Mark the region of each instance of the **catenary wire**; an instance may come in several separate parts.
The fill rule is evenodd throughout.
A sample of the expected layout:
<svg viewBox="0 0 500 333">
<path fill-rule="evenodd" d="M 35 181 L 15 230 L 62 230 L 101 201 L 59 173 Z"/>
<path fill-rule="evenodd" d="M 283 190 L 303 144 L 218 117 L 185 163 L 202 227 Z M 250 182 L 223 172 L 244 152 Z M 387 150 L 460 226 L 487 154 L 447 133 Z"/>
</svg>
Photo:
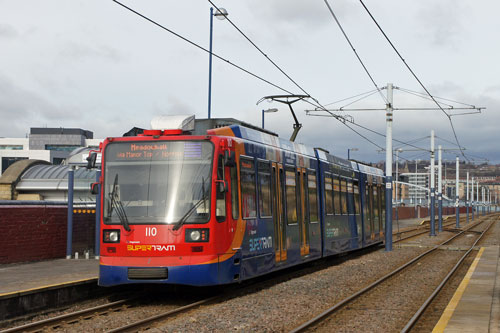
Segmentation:
<svg viewBox="0 0 500 333">
<path fill-rule="evenodd" d="M 426 98 L 430 99 L 430 97 L 426 94 L 408 89 L 406 88 L 396 87 L 394 88 L 408 93 L 412 93 L 416 95 L 420 95 L 424 98 Z M 465 103 L 449 99 L 441 97 L 435 96 L 433 96 L 437 99 L 443 100 L 448 102 L 452 102 L 458 104 L 459 104 L 475 108 L 475 105 Z"/>
<path fill-rule="evenodd" d="M 375 24 L 396 53 L 410 72 L 420 85 L 434 102 L 448 118 L 454 136 L 461 153 L 467 161 L 468 160 L 463 151 L 463 149 L 460 143 L 450 115 L 445 111 L 428 90 L 422 82 L 407 63 L 400 53 L 389 38 L 364 3 L 363 0 L 359 0 L 362 5 Z"/>
<path fill-rule="evenodd" d="M 155 25 L 179 38 L 184 41 L 210 54 L 210 51 L 196 43 L 153 20 L 120 2 L 116 0 L 112 1 L 133 13 Z M 251 72 L 212 52 L 212 55 L 236 68 L 241 70 L 246 73 L 279 89 L 289 94 L 293 93 Z M 381 147 L 345 123 L 345 118 L 341 116 L 331 114 L 332 116 L 361 137 L 378 147 L 381 148 Z M 318 108 L 318 105 L 304 99 L 304 101 Z M 327 109 L 323 106 L 319 105 L 320 108 Z"/>
<path fill-rule="evenodd" d="M 268 61 L 284 75 L 297 87 L 305 94 L 315 101 L 316 104 L 306 99 L 303 100 L 303 101 L 315 107 L 326 111 L 326 107 L 323 105 L 294 80 L 278 65 L 258 46 L 227 16 L 225 18 L 244 38 L 265 57 Z M 220 13 L 222 11 L 210 0 L 207 1 Z M 343 122 L 345 118 L 344 116 L 336 115 L 335 118 L 340 121 Z"/>
<path fill-rule="evenodd" d="M 153 20 L 131 8 L 120 2 L 116 0 L 111 0 L 114 2 L 133 13 L 166 31 L 197 48 L 210 54 L 210 51 L 198 44 L 179 34 L 168 28 Z M 293 94 L 288 90 L 281 87 L 258 75 L 253 73 L 246 69 L 222 57 L 217 54 L 212 52 L 213 56 L 246 73 L 257 79 L 266 83 L 280 90 L 289 94 Z"/>
<path fill-rule="evenodd" d="M 411 91 L 407 91 L 401 88 L 394 88 L 397 89 L 408 94 L 413 95 L 420 98 L 427 100 L 431 100 L 432 101 L 427 95 L 423 95 L 419 93 L 416 93 Z M 449 108 L 453 108 L 453 105 L 442 102 L 439 103 L 446 105 L 445 106 Z"/>
<path fill-rule="evenodd" d="M 360 63 L 373 84 L 386 104 L 388 104 L 388 100 L 386 98 L 382 93 L 381 90 L 374 80 L 372 76 L 363 62 L 360 57 L 349 38 L 343 28 L 336 16 L 333 10 L 328 1 L 329 0 L 324 0 L 325 3 L 333 18 L 337 24 L 348 43 L 355 54 L 357 58 Z"/>
<path fill-rule="evenodd" d="M 276 68 L 285 76 L 298 88 L 305 94 L 309 96 L 312 96 L 303 88 L 292 78 L 279 66 L 265 53 L 263 52 L 261 48 L 256 45 L 238 26 L 237 27 L 229 17 L 225 16 L 225 18 L 243 37 L 253 46 Z M 207 1 L 219 12 L 221 12 L 219 8 L 210 0 Z"/>
<path fill-rule="evenodd" d="M 210 51 L 196 43 L 153 20 L 120 2 L 116 0 L 112 1 L 133 13 L 155 25 L 197 48 L 210 54 Z M 333 117 L 339 121 L 345 126 L 364 139 L 377 147 L 383 149 L 380 145 L 377 144 L 345 123 L 347 122 L 364 129 L 385 137 L 384 135 L 352 121 L 347 120 L 345 117 L 331 113 L 323 106 L 318 102 L 319 106 L 305 99 L 304 101 L 316 107 L 318 107 L 326 111 Z M 289 94 L 293 94 L 291 92 L 261 77 L 226 59 L 212 52 L 212 55 L 219 59 L 244 72 Z M 375 84 L 376 88 L 380 93 L 380 88 Z M 405 144 L 404 142 L 397 140 L 396 141 Z M 296 81 L 290 80 L 294 83 Z M 287 77 L 289 76 L 284 73 Z"/>
<path fill-rule="evenodd" d="M 339 108 L 341 110 L 346 107 L 358 102 L 375 94 L 376 92 L 377 94 L 377 91 L 373 91 L 373 92 L 369 94 L 359 98 Z"/>
<path fill-rule="evenodd" d="M 325 106 L 327 106 L 338 103 L 355 98 L 357 98 L 361 96 L 369 94 L 372 95 L 372 93 L 377 92 L 377 90 L 375 89 L 373 90 L 356 95 L 351 97 L 345 98 L 340 100 L 325 104 Z"/>
</svg>

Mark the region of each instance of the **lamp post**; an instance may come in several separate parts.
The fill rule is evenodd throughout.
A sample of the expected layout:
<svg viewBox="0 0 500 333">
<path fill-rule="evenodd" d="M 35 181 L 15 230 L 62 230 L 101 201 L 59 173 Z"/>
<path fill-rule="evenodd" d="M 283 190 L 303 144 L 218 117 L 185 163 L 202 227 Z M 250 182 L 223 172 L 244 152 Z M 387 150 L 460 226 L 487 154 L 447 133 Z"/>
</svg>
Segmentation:
<svg viewBox="0 0 500 333">
<path fill-rule="evenodd" d="M 360 149 L 356 148 L 348 148 L 348 150 L 347 159 L 350 160 L 350 152 L 353 151 L 357 151 Z"/>
<path fill-rule="evenodd" d="M 276 108 L 270 108 L 272 109 L 262 110 L 262 129 L 264 129 L 264 117 L 265 113 L 271 113 L 276 112 L 279 110 Z"/>
<path fill-rule="evenodd" d="M 228 15 L 227 11 L 223 8 L 219 8 L 214 15 L 214 9 L 212 6 L 210 9 L 210 28 L 209 51 L 209 73 L 208 96 L 208 119 L 212 118 L 211 117 L 211 92 L 212 70 L 212 51 L 213 29 L 213 16 L 217 16 L 216 17 L 221 20 L 224 20 L 227 15 Z"/>
</svg>

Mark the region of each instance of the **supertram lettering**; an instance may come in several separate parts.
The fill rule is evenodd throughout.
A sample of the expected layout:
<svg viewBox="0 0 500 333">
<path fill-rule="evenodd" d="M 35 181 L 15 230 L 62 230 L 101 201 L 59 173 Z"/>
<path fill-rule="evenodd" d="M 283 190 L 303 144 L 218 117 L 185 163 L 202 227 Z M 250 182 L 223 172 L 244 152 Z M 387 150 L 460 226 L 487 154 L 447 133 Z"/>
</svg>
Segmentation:
<svg viewBox="0 0 500 333">
<path fill-rule="evenodd" d="M 157 251 L 161 252 L 162 251 L 175 251 L 175 245 L 127 245 L 127 251 Z"/>
<path fill-rule="evenodd" d="M 253 238 L 249 239 L 249 250 L 250 252 L 257 251 L 265 249 L 272 248 L 272 238 L 270 235 L 269 237 L 265 238 L 267 237 Z"/>
</svg>

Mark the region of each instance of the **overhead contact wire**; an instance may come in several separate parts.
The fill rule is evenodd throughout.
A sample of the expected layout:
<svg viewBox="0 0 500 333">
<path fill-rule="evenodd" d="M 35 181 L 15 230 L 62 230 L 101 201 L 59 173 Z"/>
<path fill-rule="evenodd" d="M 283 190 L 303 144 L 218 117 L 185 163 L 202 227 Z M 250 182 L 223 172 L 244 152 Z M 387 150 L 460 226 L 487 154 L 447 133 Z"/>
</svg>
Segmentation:
<svg viewBox="0 0 500 333">
<path fill-rule="evenodd" d="M 166 31 L 197 48 L 206 52 L 210 54 L 210 51 L 198 44 L 181 35 L 166 27 L 155 21 L 140 13 L 120 2 L 116 0 L 111 0 L 114 2 L 133 13 Z M 258 75 L 253 73 L 246 69 L 212 52 L 212 55 L 218 59 L 221 60 L 253 77 L 289 94 L 293 93 L 281 87 Z"/>
<path fill-rule="evenodd" d="M 381 90 L 375 81 L 365 65 L 359 55 L 343 28 L 334 12 L 329 3 L 328 0 L 324 0 L 324 1 L 330 12 L 333 18 L 337 24 L 348 43 L 355 54 L 358 60 L 368 76 L 375 87 L 386 104 L 388 104 L 388 100 L 386 98 L 382 93 Z"/>
<path fill-rule="evenodd" d="M 359 0 L 362 5 L 375 24 L 396 53 L 407 68 L 420 85 L 425 91 L 442 112 L 446 115 L 448 119 L 454 135 L 456 141 L 462 155 L 466 160 L 468 160 L 463 151 L 463 147 L 461 146 L 452 121 L 451 117 L 441 106 L 436 100 L 433 95 L 432 95 L 410 67 L 400 53 L 396 48 L 392 42 L 388 37 L 377 21 L 366 6 L 363 1 L 364 0 Z"/>
</svg>

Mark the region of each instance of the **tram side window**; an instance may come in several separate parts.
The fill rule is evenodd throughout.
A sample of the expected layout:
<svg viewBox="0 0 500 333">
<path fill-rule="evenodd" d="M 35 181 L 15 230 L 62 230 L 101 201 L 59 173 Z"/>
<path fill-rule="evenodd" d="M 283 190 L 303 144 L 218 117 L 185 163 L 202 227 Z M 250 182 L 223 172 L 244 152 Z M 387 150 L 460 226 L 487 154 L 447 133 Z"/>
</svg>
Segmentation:
<svg viewBox="0 0 500 333">
<path fill-rule="evenodd" d="M 371 184 L 367 184 L 366 187 L 366 196 L 368 213 L 367 215 L 370 222 L 371 223 L 373 223 L 373 218 L 374 214 L 373 209 L 373 193 L 372 186 Z"/>
<path fill-rule="evenodd" d="M 263 162 L 258 162 L 258 174 L 259 196 L 259 212 L 261 217 L 268 217 L 272 216 L 271 207 L 272 207 L 271 196 L 271 178 L 270 167 L 269 163 Z"/>
<path fill-rule="evenodd" d="M 334 204 L 335 214 L 339 215 L 342 214 L 341 205 L 340 186 L 340 182 L 338 178 L 334 176 L 333 181 L 334 202 Z"/>
<path fill-rule="evenodd" d="M 296 178 L 294 170 L 287 167 L 285 176 L 286 196 L 286 207 L 287 223 L 290 224 L 298 223 L 297 206 Z"/>
<path fill-rule="evenodd" d="M 239 202 L 238 187 L 237 170 L 236 166 L 234 166 L 230 168 L 231 185 L 231 198 L 232 214 L 232 218 L 234 219 L 238 219 L 239 217 Z"/>
<path fill-rule="evenodd" d="M 382 186 L 379 186 L 378 189 L 379 190 L 380 206 L 379 212 L 380 212 L 379 217 L 381 225 L 381 230 L 384 223 L 383 223 L 385 215 L 385 194 Z"/>
<path fill-rule="evenodd" d="M 242 202 L 242 218 L 256 218 L 256 199 L 255 176 L 254 161 L 252 160 L 242 158 L 240 164 L 240 171 Z"/>
<path fill-rule="evenodd" d="M 348 214 L 347 207 L 347 183 L 345 179 L 341 179 L 341 198 L 342 210 L 343 214 Z"/>
<path fill-rule="evenodd" d="M 353 184 L 354 201 L 355 209 L 355 214 L 360 214 L 360 195 L 359 186 L 357 181 L 356 180 Z"/>
<path fill-rule="evenodd" d="M 353 194 L 353 184 L 351 180 L 347 180 L 347 200 L 348 200 L 350 195 Z M 350 214 L 355 214 L 355 207 L 349 207 L 349 205 L 348 204 L 348 209 L 351 209 Z"/>
<path fill-rule="evenodd" d="M 313 171 L 308 171 L 308 187 L 309 207 L 310 217 L 309 221 L 311 222 L 315 222 L 319 221 L 318 214 L 317 190 L 316 173 Z"/>
<path fill-rule="evenodd" d="M 324 177 L 325 185 L 325 197 L 326 203 L 325 201 L 326 210 L 326 214 L 329 215 L 333 215 L 334 213 L 333 193 L 332 190 L 333 190 L 332 185 L 332 180 L 331 175 L 325 173 Z"/>
<path fill-rule="evenodd" d="M 217 188 L 216 195 L 216 218 L 218 222 L 220 222 L 225 221 L 226 217 L 226 192 L 224 191 L 219 191 L 219 188 Z M 224 163 L 222 155 L 220 155 L 218 160 L 217 177 L 218 180 L 224 180 Z"/>
</svg>

